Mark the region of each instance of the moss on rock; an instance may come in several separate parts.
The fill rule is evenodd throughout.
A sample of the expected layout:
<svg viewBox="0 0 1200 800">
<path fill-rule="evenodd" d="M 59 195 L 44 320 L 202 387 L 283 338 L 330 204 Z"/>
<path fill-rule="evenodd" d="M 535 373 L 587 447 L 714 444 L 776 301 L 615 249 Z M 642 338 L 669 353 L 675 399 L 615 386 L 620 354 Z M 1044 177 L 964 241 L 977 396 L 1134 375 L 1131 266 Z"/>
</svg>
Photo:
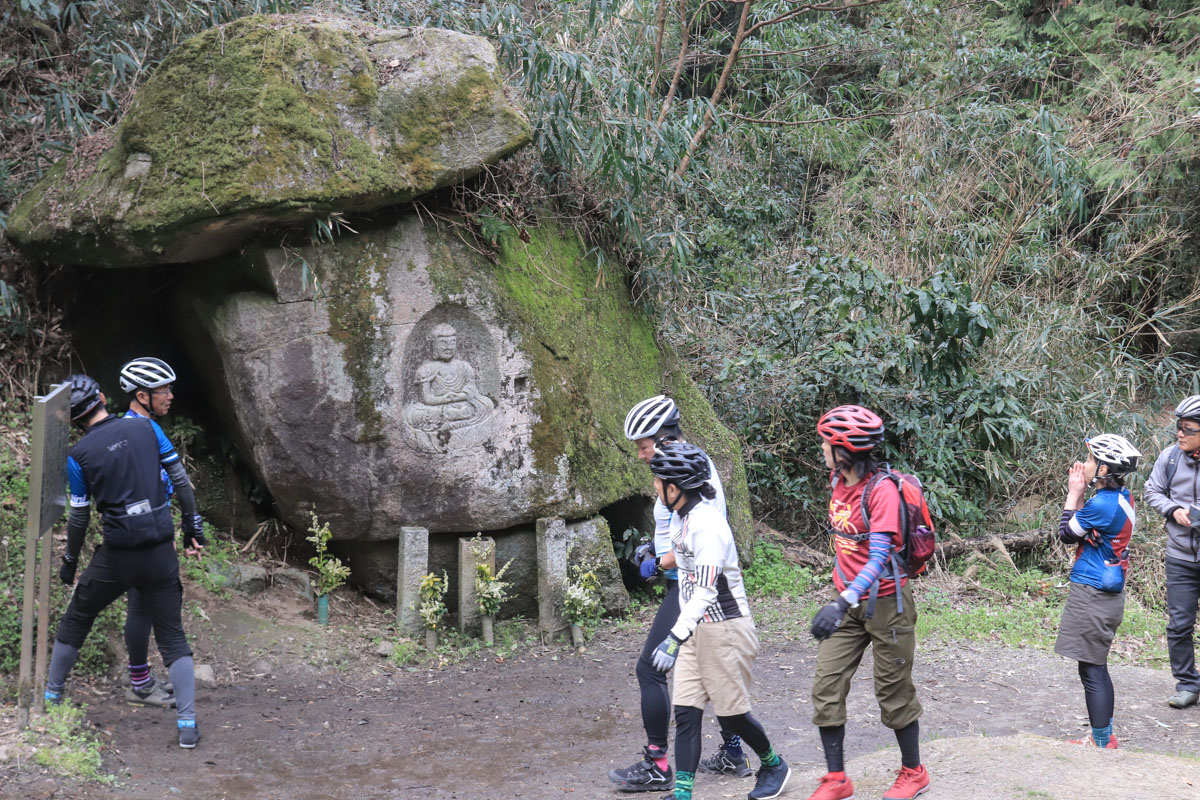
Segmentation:
<svg viewBox="0 0 1200 800">
<path fill-rule="evenodd" d="M 533 382 L 540 393 L 535 407 L 539 420 L 533 430 L 533 451 L 538 469 L 553 473 L 562 454 L 567 456 L 572 482 L 609 504 L 634 492 L 648 492 L 651 480 L 648 470 L 634 457 L 635 447 L 624 437 L 623 422 L 629 407 L 651 395 L 665 393 L 679 401 L 686 434 L 711 453 L 721 469 L 726 486 L 730 520 L 742 551 L 747 551 L 753 527 L 740 448 L 687 375 L 659 347 L 649 320 L 634 307 L 622 275 L 602 270 L 586 252 L 577 236 L 550 225 L 528 230 L 528 244 L 514 230 L 500 239 L 500 256 L 493 273 L 513 327 L 522 334 L 533 362 Z M 563 503 L 562 514 L 570 511 L 569 503 Z"/>
<path fill-rule="evenodd" d="M 131 108 L 103 147 L 80 148 L 34 188 L 12 212 L 9 234 L 18 245 L 52 261 L 124 266 L 202 260 L 233 249 L 264 226 L 298 221 L 334 211 L 364 211 L 407 200 L 462 179 L 529 142 L 529 124 L 507 101 L 496 75 L 494 54 L 486 40 L 449 31 L 414 29 L 387 32 L 353 20 L 307 15 L 299 16 L 250 16 L 204 32 L 180 44 L 141 88 Z"/>
</svg>

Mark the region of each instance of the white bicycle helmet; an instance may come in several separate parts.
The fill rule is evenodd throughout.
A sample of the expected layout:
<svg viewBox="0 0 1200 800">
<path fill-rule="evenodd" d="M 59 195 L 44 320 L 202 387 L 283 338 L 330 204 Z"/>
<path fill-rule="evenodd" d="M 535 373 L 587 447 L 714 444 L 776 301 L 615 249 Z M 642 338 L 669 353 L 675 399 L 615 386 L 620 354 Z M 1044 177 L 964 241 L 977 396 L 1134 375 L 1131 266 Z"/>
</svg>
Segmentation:
<svg viewBox="0 0 1200 800">
<path fill-rule="evenodd" d="M 120 371 L 120 387 L 127 393 L 158 388 L 176 382 L 176 374 L 166 362 L 152 357 L 139 357 L 125 364 Z"/>
<path fill-rule="evenodd" d="M 1200 395 L 1194 395 L 1184 399 L 1177 407 L 1174 413 L 1177 418 L 1190 418 L 1200 420 Z"/>
<path fill-rule="evenodd" d="M 624 423 L 625 436 L 631 441 L 656 436 L 662 427 L 677 425 L 679 420 L 679 412 L 676 403 L 671 399 L 663 395 L 657 395 L 635 405 L 628 413 Z"/>
<path fill-rule="evenodd" d="M 1107 465 L 1112 475 L 1123 475 L 1136 471 L 1142 455 L 1128 440 L 1118 434 L 1102 434 L 1085 440 L 1088 448 L 1098 462 Z"/>
</svg>

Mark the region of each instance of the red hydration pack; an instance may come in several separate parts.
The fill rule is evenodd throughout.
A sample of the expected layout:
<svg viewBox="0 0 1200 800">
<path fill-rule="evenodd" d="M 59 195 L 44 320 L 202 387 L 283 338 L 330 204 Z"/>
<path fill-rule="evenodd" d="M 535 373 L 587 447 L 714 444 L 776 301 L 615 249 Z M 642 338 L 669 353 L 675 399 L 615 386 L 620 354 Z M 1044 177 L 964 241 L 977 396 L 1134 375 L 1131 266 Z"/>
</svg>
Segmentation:
<svg viewBox="0 0 1200 800">
<path fill-rule="evenodd" d="M 892 470 L 885 462 L 881 469 L 864 485 L 861 506 L 865 530 L 869 532 L 871 527 L 868 511 L 871 491 L 883 480 L 892 480 L 898 488 L 900 503 L 900 531 L 902 544 L 900 548 L 893 547 L 890 554 L 890 574 L 880 575 L 896 580 L 897 611 L 904 612 L 899 584 L 901 577 L 916 577 L 924 572 L 935 551 L 937 541 L 930 512 L 920 480 L 915 476 Z M 869 619 L 873 614 L 879 583 L 878 578 L 871 588 L 866 615 Z"/>
</svg>

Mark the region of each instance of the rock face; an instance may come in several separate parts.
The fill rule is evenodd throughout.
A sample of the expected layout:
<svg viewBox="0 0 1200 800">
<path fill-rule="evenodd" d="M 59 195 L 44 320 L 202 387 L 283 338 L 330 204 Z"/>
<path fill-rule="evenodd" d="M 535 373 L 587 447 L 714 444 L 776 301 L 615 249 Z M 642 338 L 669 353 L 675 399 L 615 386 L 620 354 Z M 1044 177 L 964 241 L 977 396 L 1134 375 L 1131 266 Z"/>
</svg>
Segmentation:
<svg viewBox="0 0 1200 800">
<path fill-rule="evenodd" d="M 752 529 L 738 446 L 688 379 L 659 350 L 647 319 L 635 310 L 618 275 L 597 281 L 597 267 L 575 240 L 550 227 L 505 233 L 494 265 L 465 244 L 458 234 L 409 215 L 319 248 L 251 251 L 225 265 L 230 284 L 203 276 L 179 293 L 183 304 L 176 316 L 205 373 L 225 378 L 205 382 L 210 389 L 223 389 L 213 406 L 231 410 L 230 425 L 290 526 L 307 529 L 310 510 L 329 523 L 337 541 L 395 541 L 401 525 L 421 526 L 436 534 L 503 531 L 545 517 L 581 520 L 626 497 L 647 494 L 651 477 L 621 433 L 624 415 L 635 402 L 661 391 L 678 398 L 688 437 L 710 451 L 726 478 L 733 526 L 745 542 Z M 263 289 L 231 292 L 228 286 L 252 277 Z M 377 550 L 395 576 L 395 547 Z M 303 292 L 292 279 L 311 272 L 311 291 Z"/>
<path fill-rule="evenodd" d="M 24 250 L 52 262 L 121 267 L 200 261 L 237 249 L 261 229 L 339 212 L 367 211 L 399 203 L 464 179 L 529 142 L 529 124 L 505 97 L 491 45 L 485 39 L 440 29 L 384 30 L 342 18 L 306 15 L 248 17 L 201 33 L 174 49 L 144 85 L 119 125 L 84 142 L 73 155 L 63 159 L 23 198 L 10 215 L 7 235 Z"/>
</svg>

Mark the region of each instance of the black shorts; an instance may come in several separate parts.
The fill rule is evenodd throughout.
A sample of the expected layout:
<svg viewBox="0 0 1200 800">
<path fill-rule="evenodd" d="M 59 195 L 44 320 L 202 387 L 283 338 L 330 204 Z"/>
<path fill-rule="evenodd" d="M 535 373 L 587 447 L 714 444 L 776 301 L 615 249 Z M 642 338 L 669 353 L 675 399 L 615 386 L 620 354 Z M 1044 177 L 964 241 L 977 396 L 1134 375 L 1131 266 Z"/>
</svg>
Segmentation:
<svg viewBox="0 0 1200 800">
<path fill-rule="evenodd" d="M 166 667 L 178 659 L 192 654 L 182 626 L 182 589 L 177 555 L 171 538 L 157 544 L 137 549 L 125 549 L 102 545 L 97 548 L 91 561 L 78 580 L 69 605 L 58 626 L 56 641 L 76 647 L 81 647 L 97 616 L 130 588 L 137 588 L 142 596 L 142 605 L 149 613 L 156 640 Z"/>
</svg>

